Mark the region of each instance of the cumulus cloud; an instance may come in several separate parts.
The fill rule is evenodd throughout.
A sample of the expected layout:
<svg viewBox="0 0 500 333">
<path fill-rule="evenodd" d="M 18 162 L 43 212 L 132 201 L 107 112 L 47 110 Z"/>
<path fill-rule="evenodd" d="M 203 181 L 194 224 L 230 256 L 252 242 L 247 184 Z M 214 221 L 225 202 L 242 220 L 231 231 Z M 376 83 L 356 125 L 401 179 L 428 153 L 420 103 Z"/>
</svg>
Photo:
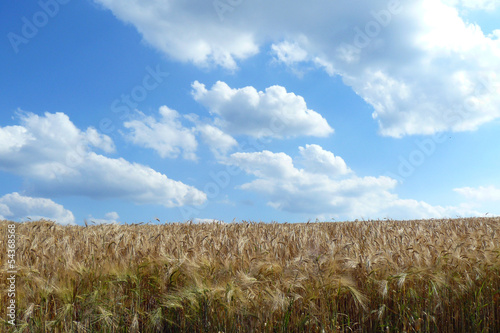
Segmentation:
<svg viewBox="0 0 500 333">
<path fill-rule="evenodd" d="M 311 145 L 306 145 L 304 149 L 304 147 L 299 147 L 299 151 L 303 158 L 303 163 L 308 171 L 315 173 L 328 175 L 332 177 L 345 175 L 352 172 L 347 166 L 344 160 L 340 156 L 335 156 L 332 152 L 324 150 L 321 146 L 313 144 Z"/>
<path fill-rule="evenodd" d="M 401 199 L 393 192 L 398 182 L 390 177 L 383 176 L 375 177 L 359 177 L 351 170 L 347 166 L 342 159 L 316 145 L 308 145 L 304 148 L 300 146 L 301 158 L 298 162 L 305 166 L 300 169 L 296 167 L 292 158 L 284 153 L 275 153 L 268 151 L 249 153 L 235 153 L 230 156 L 228 163 L 239 167 L 247 173 L 256 177 L 256 179 L 239 187 L 244 190 L 249 190 L 265 194 L 269 199 L 268 204 L 276 209 L 290 212 L 347 218 L 380 218 L 384 217 L 397 218 L 414 218 L 449 217 L 457 215 L 472 215 L 477 213 L 465 207 L 449 207 L 433 206 L 425 202 L 408 199 Z"/>
<path fill-rule="evenodd" d="M 266 88 L 265 92 L 259 91 L 250 86 L 238 89 L 229 87 L 226 83 L 219 81 L 208 91 L 204 85 L 196 81 L 192 85 L 194 99 L 209 109 L 210 113 L 216 117 L 214 123 L 225 131 L 233 135 L 242 134 L 257 137 L 275 137 L 279 138 L 306 135 L 325 137 L 332 133 L 333 129 L 329 126 L 326 120 L 318 113 L 308 108 L 303 98 L 292 93 L 288 93 L 284 87 L 278 86 L 273 86 Z"/>
<path fill-rule="evenodd" d="M 27 141 L 33 140 L 33 138 L 27 131 L 24 127 L 20 126 L 11 126 L 5 127 L 0 132 L 0 142 L 2 143 L 0 146 L 0 153 L 4 154 L 11 151 L 17 151 L 23 146 L 27 143 Z"/>
<path fill-rule="evenodd" d="M 492 185 L 488 186 L 480 186 L 476 188 L 468 187 L 459 188 L 453 189 L 458 193 L 464 196 L 468 199 L 478 202 L 500 202 L 500 189 Z"/>
<path fill-rule="evenodd" d="M 194 133 L 194 129 L 185 128 L 181 123 L 180 116 L 178 112 L 165 106 L 159 108 L 160 119 L 158 120 L 151 116 L 146 116 L 142 113 L 138 113 L 140 118 L 124 122 L 124 127 L 131 130 L 125 137 L 137 145 L 155 150 L 162 158 L 176 158 L 180 155 L 181 151 L 185 159 L 195 160 L 196 156 L 197 142 Z"/>
<path fill-rule="evenodd" d="M 293 65 L 298 62 L 302 62 L 307 60 L 308 56 L 307 52 L 303 49 L 296 43 L 292 43 L 287 41 L 276 44 L 272 44 L 271 48 L 276 57 L 277 60 L 287 65 Z"/>
<path fill-rule="evenodd" d="M 152 149 L 156 151 L 161 158 L 177 158 L 181 153 L 184 158 L 190 160 L 197 160 L 196 151 L 198 146 L 198 142 L 196 136 L 200 136 L 201 140 L 206 144 L 214 155 L 218 158 L 222 158 L 232 149 L 238 145 L 237 141 L 231 136 L 216 126 L 212 125 L 213 120 L 200 121 L 198 116 L 194 114 L 185 115 L 184 118 L 195 125 L 190 128 L 183 126 L 181 122 L 181 115 L 176 111 L 165 106 L 159 108 L 160 119 L 156 119 L 152 116 L 147 116 L 140 112 L 138 114 L 138 118 L 124 123 L 124 126 L 131 130 L 124 136 L 130 141 L 139 146 Z"/>
<path fill-rule="evenodd" d="M 90 221 L 96 224 L 116 224 L 120 223 L 118 221 L 119 216 L 117 212 L 109 212 L 107 213 L 106 213 L 104 218 L 95 218 L 91 216 L 89 218 Z"/>
<path fill-rule="evenodd" d="M 200 66 L 221 65 L 232 70 L 237 68 L 236 60 L 243 59 L 258 53 L 259 49 L 252 33 L 246 33 L 229 25 L 223 25 L 216 12 L 212 1 L 176 2 L 146 2 L 138 0 L 129 1 L 125 3 L 113 0 L 98 0 L 96 1 L 112 11 L 121 21 L 133 24 L 149 43 L 171 57 L 181 61 L 190 61 Z"/>
<path fill-rule="evenodd" d="M 338 75 L 361 97 L 373 107 L 372 117 L 377 120 L 381 135 L 397 137 L 415 134 L 430 134 L 440 131 L 455 131 L 476 130 L 480 125 L 500 117 L 500 46 L 499 30 L 486 36 L 479 26 L 465 22 L 459 13 L 459 7 L 478 9 L 492 9 L 498 3 L 491 0 L 423 0 L 415 1 L 381 0 L 339 1 L 321 0 L 308 3 L 299 0 L 249 1 L 233 5 L 225 13 L 223 23 L 211 1 L 193 0 L 188 4 L 181 1 L 157 2 L 106 0 L 96 0 L 122 20 L 133 24 L 148 42 L 174 59 L 192 62 L 200 66 L 219 65 L 234 71 L 239 61 L 266 50 L 269 44 L 276 60 L 292 66 L 302 62 L 310 62 L 331 75 Z"/>
<path fill-rule="evenodd" d="M 0 170 L 19 175 L 26 179 L 29 191 L 43 196 L 56 195 L 80 195 L 96 198 L 122 198 L 137 203 L 161 204 L 167 207 L 181 206 L 186 204 L 195 205 L 203 203 L 206 199 L 206 195 L 195 188 L 174 180 L 144 165 L 129 162 L 122 158 L 112 158 L 93 152 L 94 147 L 110 153 L 114 148 L 112 141 L 108 136 L 99 134 L 93 127 L 81 132 L 71 121 L 68 116 L 62 113 L 45 113 L 44 117 L 25 112 L 21 117 L 22 126 L 12 126 L 0 127 L 0 138 L 16 135 L 14 143 L 3 145 L 0 151 Z"/>
<path fill-rule="evenodd" d="M 41 198 L 35 198 L 21 195 L 16 192 L 0 197 L 0 219 L 6 219 L 18 221 L 25 221 L 29 219 L 34 220 L 38 220 L 42 219 L 51 220 L 64 225 L 74 224 L 75 220 L 72 212 L 66 209 L 61 205 L 49 199 Z"/>
<path fill-rule="evenodd" d="M 224 156 L 232 149 L 238 145 L 237 141 L 231 136 L 220 129 L 216 127 L 209 124 L 199 124 L 196 128 L 200 134 L 203 141 L 207 144 L 214 155 L 219 158 Z"/>
</svg>

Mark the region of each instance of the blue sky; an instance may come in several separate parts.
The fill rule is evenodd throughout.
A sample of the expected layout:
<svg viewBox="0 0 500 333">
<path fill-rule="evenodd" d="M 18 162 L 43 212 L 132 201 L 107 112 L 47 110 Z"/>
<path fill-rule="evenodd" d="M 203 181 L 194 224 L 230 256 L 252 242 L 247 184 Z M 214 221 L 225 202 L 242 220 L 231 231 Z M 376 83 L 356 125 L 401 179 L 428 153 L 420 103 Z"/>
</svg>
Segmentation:
<svg viewBox="0 0 500 333">
<path fill-rule="evenodd" d="M 65 224 L 83 224 L 84 219 L 98 223 L 201 220 L 298 222 L 310 220 L 399 219 L 500 215 L 500 163 L 498 143 L 500 138 L 500 7 L 495 1 L 481 0 L 356 1 L 352 2 L 322 0 L 306 5 L 300 1 L 159 1 L 155 2 L 106 0 L 84 1 L 43 0 L 29 3 L 11 2 L 1 3 L 0 86 L 0 218 L 19 221 L 44 217 Z"/>
</svg>

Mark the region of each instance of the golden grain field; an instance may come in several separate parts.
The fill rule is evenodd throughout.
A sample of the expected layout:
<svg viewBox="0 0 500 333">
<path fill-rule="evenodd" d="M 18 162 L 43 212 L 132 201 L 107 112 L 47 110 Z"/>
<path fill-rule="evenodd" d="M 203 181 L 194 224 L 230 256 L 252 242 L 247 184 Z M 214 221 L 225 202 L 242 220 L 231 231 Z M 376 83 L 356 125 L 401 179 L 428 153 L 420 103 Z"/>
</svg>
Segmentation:
<svg viewBox="0 0 500 333">
<path fill-rule="evenodd" d="M 283 224 L 248 223 L 210 224 L 175 223 L 171 224 L 64 226 L 45 221 L 17 223 L 17 326 L 13 329 L 6 321 L 6 292 L 2 293 L 0 329 L 5 332 L 347 332 L 500 332 L 500 218 L 466 218 L 449 220 L 375 221 L 331 223 Z M 6 250 L 7 221 L 1 221 L 0 226 L 1 289 L 6 290 Z"/>
</svg>

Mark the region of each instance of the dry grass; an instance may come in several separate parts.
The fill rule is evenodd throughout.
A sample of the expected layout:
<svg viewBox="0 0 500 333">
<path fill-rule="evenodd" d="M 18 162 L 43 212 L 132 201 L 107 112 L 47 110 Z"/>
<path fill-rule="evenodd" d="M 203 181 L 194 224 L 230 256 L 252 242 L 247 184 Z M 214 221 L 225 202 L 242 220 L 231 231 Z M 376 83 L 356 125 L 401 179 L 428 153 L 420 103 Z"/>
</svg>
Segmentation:
<svg viewBox="0 0 500 333">
<path fill-rule="evenodd" d="M 18 332 L 415 332 L 500 332 L 500 218 L 471 218 L 473 219 L 290 224 L 241 223 L 237 224 L 203 224 L 64 226 L 44 221 L 17 224 L 17 260 L 19 271 L 17 283 Z M 2 276 L 0 288 L 6 290 L 6 250 L 1 250 Z M 4 321 L 7 296 L 3 293 L 0 314 Z M 7 235 L 7 221 L 0 223 L 0 234 Z M 1 249 L 6 249 L 6 237 L 1 237 Z M 6 332 L 10 327 L 4 322 L 0 326 Z"/>
</svg>

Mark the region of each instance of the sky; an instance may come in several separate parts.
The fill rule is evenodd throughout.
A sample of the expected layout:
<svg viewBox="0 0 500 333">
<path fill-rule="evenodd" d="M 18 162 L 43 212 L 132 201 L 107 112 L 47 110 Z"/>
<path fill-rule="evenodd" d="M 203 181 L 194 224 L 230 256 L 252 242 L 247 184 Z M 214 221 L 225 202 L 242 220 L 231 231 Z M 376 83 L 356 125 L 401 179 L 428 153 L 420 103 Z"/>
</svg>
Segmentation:
<svg viewBox="0 0 500 333">
<path fill-rule="evenodd" d="M 0 219 L 23 221 L 44 218 L 63 224 L 106 223 L 238 221 L 277 222 L 445 218 L 500 215 L 500 3 L 494 0 L 319 0 L 312 2 L 293 0 L 189 0 L 123 1 L 115 0 L 44 0 L 27 2 L 3 1 L 0 5 Z"/>
</svg>

